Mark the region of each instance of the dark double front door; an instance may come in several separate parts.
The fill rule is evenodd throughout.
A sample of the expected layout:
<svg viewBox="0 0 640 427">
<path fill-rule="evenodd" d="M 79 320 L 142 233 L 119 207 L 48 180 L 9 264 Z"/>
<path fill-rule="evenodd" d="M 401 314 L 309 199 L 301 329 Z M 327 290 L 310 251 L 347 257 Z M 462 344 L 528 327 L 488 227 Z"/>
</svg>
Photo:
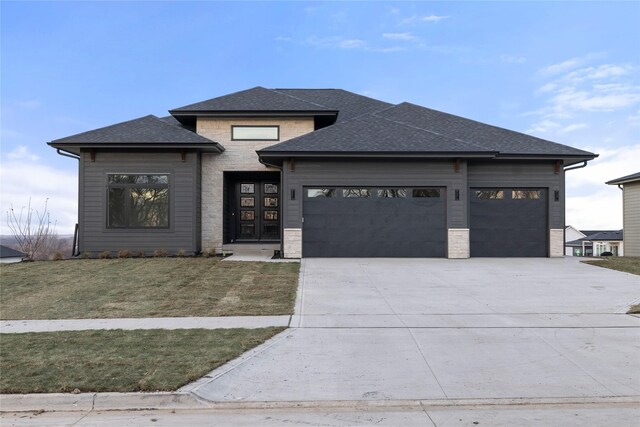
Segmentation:
<svg viewBox="0 0 640 427">
<path fill-rule="evenodd" d="M 235 183 L 234 188 L 234 198 L 232 211 L 234 219 L 233 241 L 271 241 L 280 239 L 280 185 L 278 181 L 270 180 L 242 180 Z"/>
</svg>

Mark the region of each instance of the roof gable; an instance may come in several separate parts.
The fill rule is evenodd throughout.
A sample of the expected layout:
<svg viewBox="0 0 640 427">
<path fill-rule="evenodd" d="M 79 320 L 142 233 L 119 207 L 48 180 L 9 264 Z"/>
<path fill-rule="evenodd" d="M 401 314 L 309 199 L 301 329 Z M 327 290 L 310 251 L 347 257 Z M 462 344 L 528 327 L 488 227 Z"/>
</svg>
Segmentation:
<svg viewBox="0 0 640 427">
<path fill-rule="evenodd" d="M 374 114 L 401 123 L 406 124 L 441 134 L 446 136 L 471 142 L 487 149 L 496 151 L 503 155 L 513 154 L 520 155 L 573 155 L 592 156 L 592 153 L 577 149 L 522 133 L 502 128 L 405 102 Z"/>
<path fill-rule="evenodd" d="M 637 173 L 625 176 L 606 182 L 606 184 L 612 185 L 621 184 L 638 181 L 640 181 L 640 172 Z"/>
<path fill-rule="evenodd" d="M 173 124 L 152 115 L 146 116 L 63 138 L 52 141 L 50 145 L 81 144 L 100 144 L 123 143 L 162 144 L 218 144 L 213 141 L 186 129 L 181 126 Z"/>
<path fill-rule="evenodd" d="M 257 86 L 253 88 L 214 98 L 174 109 L 170 111 L 173 114 L 177 113 L 196 112 L 260 112 L 271 111 L 275 112 L 290 111 L 325 111 L 329 112 L 334 110 L 325 106 L 301 99 L 276 91 Z"/>
<path fill-rule="evenodd" d="M 483 153 L 494 154 L 492 151 L 461 140 L 452 138 L 436 133 L 395 122 L 368 114 L 337 124 L 282 142 L 259 151 L 260 154 L 292 152 L 301 153 L 357 153 L 361 152 L 374 153 L 441 153 L 464 152 Z"/>
</svg>

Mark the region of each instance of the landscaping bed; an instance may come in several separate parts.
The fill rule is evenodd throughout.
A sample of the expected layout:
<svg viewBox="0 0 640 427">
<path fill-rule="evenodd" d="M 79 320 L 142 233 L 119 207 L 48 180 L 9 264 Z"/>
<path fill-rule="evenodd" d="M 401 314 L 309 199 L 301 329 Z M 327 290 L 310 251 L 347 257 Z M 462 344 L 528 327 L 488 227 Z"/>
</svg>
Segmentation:
<svg viewBox="0 0 640 427">
<path fill-rule="evenodd" d="M 283 328 L 250 329 L 130 330 L 87 331 L 10 334 L 1 334 L 0 339 L 0 364 L 2 371 L 0 378 L 0 393 L 104 392 L 172 391 L 203 376 L 210 371 L 256 346 L 285 329 Z"/>
<path fill-rule="evenodd" d="M 0 264 L 0 316 L 1 320 L 38 319 L 102 318 L 145 317 L 206 316 L 279 315 L 292 314 L 298 281 L 299 263 L 225 262 L 215 258 L 186 258 L 98 259 L 30 262 L 15 264 Z"/>
<path fill-rule="evenodd" d="M 595 260 L 581 261 L 587 264 L 611 269 L 624 272 L 640 275 L 640 257 L 604 257 L 599 260 Z"/>
</svg>

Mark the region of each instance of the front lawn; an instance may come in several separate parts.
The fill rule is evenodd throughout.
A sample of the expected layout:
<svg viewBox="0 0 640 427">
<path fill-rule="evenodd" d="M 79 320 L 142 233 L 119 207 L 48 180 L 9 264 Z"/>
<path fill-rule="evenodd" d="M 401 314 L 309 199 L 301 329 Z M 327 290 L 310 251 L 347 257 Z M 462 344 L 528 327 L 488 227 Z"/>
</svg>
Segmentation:
<svg viewBox="0 0 640 427">
<path fill-rule="evenodd" d="M 285 328 L 266 328 L 262 329 L 170 330 L 124 330 L 4 334 L 0 335 L 0 393 L 36 393 L 71 392 L 77 389 L 82 392 L 96 392 L 171 391 L 199 378 L 205 374 L 282 331 Z"/>
<path fill-rule="evenodd" d="M 600 260 L 594 261 L 582 261 L 587 264 L 611 269 L 624 272 L 640 275 L 640 257 L 605 257 Z"/>
<path fill-rule="evenodd" d="M 15 264 L 0 264 L 0 316 L 1 320 L 16 319 L 112 318 L 133 317 L 268 315 L 292 314 L 298 281 L 299 263 L 223 262 L 214 258 L 146 258 L 142 259 L 104 259 L 32 262 Z"/>
</svg>

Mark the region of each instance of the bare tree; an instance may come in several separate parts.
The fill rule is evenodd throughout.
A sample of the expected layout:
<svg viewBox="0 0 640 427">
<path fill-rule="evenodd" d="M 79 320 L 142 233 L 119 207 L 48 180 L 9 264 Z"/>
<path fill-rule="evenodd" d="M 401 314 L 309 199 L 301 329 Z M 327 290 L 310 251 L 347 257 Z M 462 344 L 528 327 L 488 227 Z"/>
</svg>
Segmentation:
<svg viewBox="0 0 640 427">
<path fill-rule="evenodd" d="M 7 211 L 7 224 L 20 248 L 28 260 L 43 259 L 47 258 L 56 240 L 55 224 L 51 224 L 48 208 L 48 199 L 45 201 L 42 213 L 35 209 L 36 218 L 34 215 L 34 210 L 31 206 L 31 199 L 29 199 L 28 205 L 21 208 L 18 215 L 11 204 L 10 211 Z"/>
</svg>

